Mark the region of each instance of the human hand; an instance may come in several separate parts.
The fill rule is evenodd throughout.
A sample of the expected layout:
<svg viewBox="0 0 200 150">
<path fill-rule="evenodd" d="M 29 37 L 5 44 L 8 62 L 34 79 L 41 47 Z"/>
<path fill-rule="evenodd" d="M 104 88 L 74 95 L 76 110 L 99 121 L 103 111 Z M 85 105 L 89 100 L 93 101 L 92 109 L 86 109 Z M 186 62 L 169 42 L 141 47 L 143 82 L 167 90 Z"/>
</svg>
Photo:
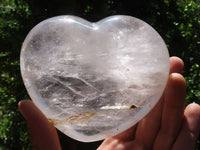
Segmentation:
<svg viewBox="0 0 200 150">
<path fill-rule="evenodd" d="M 157 105 L 153 108 L 151 112 L 136 125 L 124 132 L 118 135 L 109 138 L 104 141 L 98 149 L 99 150 L 148 150 L 152 149 L 159 150 L 190 150 L 194 149 L 195 145 L 200 129 L 200 106 L 194 103 L 189 105 L 185 108 L 185 100 L 186 86 L 184 78 L 180 74 L 183 68 L 183 63 L 180 59 L 176 57 L 172 57 L 170 60 L 170 74 L 167 86 L 163 95 Z M 33 147 L 36 150 L 61 150 L 61 148 L 58 137 L 55 127 L 51 124 L 38 108 L 34 105 L 32 101 L 28 100 L 24 100 L 19 103 L 19 108 L 22 114 L 26 120 L 28 125 Z"/>
<path fill-rule="evenodd" d="M 110 138 L 106 139 L 98 149 L 99 150 L 161 150 L 194 150 L 197 139 L 200 131 L 200 105 L 193 103 L 189 105 L 185 108 L 186 82 L 181 74 L 183 67 L 183 61 L 176 57 L 170 57 L 170 73 L 168 81 L 167 86 L 161 98 L 157 104 L 149 114 L 144 118 L 136 125 L 124 132 L 120 134 Z"/>
</svg>

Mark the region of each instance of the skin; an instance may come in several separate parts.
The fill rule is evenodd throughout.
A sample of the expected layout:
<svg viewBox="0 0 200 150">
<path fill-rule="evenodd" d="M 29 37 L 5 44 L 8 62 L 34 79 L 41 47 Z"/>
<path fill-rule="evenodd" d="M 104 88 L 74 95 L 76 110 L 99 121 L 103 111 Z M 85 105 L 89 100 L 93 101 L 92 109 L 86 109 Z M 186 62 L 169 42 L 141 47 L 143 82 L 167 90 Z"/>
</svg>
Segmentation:
<svg viewBox="0 0 200 150">
<path fill-rule="evenodd" d="M 186 82 L 181 74 L 184 65 L 182 59 L 175 57 L 170 57 L 170 72 L 168 82 L 165 90 L 162 96 L 157 104 L 147 116 L 141 120 L 138 124 L 134 126 L 122 133 L 118 135 L 105 139 L 98 149 L 99 150 L 166 150 L 191 150 L 195 149 L 195 145 L 200 131 L 200 106 L 195 103 L 189 104 L 185 109 Z M 19 108 L 22 114 L 26 120 L 28 125 L 31 138 L 34 150 L 61 150 L 61 148 L 56 130 L 54 126 L 50 123 L 38 108 L 34 105 L 32 101 L 28 100 L 22 100 L 19 104 Z"/>
</svg>

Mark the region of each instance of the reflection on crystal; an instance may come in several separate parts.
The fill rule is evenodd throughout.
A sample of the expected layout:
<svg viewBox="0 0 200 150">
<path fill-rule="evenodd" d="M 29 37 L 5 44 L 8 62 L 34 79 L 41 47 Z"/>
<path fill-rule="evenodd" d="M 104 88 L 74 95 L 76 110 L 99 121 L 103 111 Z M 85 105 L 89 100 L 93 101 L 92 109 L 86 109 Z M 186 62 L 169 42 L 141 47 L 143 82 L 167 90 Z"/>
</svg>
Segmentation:
<svg viewBox="0 0 200 150">
<path fill-rule="evenodd" d="M 169 71 L 169 57 L 167 49 L 162 39 L 154 29 L 144 22 L 136 18 L 128 16 L 114 16 L 106 18 L 96 23 L 91 23 L 78 17 L 70 16 L 59 16 L 44 21 L 37 25 L 28 35 L 24 42 L 21 53 L 21 70 L 25 85 L 33 101 L 57 128 L 67 135 L 78 140 L 88 142 L 100 140 L 119 133 L 127 129 L 138 122 L 141 119 L 153 108 L 159 99 L 166 85 Z"/>
</svg>

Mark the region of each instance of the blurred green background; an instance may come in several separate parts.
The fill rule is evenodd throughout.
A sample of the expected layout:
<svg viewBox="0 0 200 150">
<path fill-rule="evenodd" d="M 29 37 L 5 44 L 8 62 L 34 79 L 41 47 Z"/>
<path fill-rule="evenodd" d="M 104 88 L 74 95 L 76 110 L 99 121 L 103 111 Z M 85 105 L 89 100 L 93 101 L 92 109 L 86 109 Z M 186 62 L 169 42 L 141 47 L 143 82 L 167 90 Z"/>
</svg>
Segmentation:
<svg viewBox="0 0 200 150">
<path fill-rule="evenodd" d="M 187 95 L 186 99 L 187 103 L 195 102 L 200 104 L 200 47 L 200 0 L 126 0 L 56 0 L 0 0 L 0 150 L 28 150 L 32 149 L 25 121 L 19 112 L 18 107 L 18 102 L 22 99 L 27 99 L 29 97 L 23 84 L 20 73 L 20 64 L 19 60 L 20 56 L 20 51 L 23 41 L 30 30 L 38 23 L 50 17 L 61 15 L 76 15 L 94 22 L 111 15 L 122 14 L 137 17 L 145 21 L 151 25 L 160 33 L 167 45 L 171 56 L 177 56 L 183 59 L 185 64 L 184 73 L 183 73 L 187 82 Z M 63 149 L 76 150 L 83 149 L 92 150 L 96 149 L 101 142 L 87 143 L 82 143 L 71 139 L 59 132 L 59 136 L 61 143 Z M 200 145 L 200 137 L 196 146 L 196 150 Z"/>
</svg>

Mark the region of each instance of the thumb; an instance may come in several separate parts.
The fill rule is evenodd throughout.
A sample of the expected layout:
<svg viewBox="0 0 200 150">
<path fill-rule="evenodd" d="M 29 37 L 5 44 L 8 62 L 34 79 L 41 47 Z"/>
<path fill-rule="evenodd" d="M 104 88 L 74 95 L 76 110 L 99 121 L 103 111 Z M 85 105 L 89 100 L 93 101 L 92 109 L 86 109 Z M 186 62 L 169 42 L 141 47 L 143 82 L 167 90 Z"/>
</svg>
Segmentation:
<svg viewBox="0 0 200 150">
<path fill-rule="evenodd" d="M 32 101 L 28 100 L 23 100 L 19 102 L 19 108 L 21 113 L 24 117 L 26 119 L 30 134 L 33 147 L 34 150 L 61 150 L 61 146 L 60 145 L 59 140 L 55 127 L 51 124 L 40 110 L 36 107 Z"/>
</svg>

